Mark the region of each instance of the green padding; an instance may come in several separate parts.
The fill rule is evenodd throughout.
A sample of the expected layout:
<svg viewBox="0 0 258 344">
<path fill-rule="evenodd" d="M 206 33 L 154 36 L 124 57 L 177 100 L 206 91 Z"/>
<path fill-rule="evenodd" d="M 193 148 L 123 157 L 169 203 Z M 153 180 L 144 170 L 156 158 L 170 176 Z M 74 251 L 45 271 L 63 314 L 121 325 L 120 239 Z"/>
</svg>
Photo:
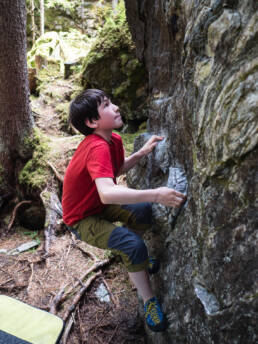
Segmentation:
<svg viewBox="0 0 258 344">
<path fill-rule="evenodd" d="M 4 331 L 24 340 L 34 344 L 55 344 L 61 333 L 63 328 L 63 320 L 56 316 L 28 305 L 5 295 L 0 295 L 0 330 Z"/>
</svg>

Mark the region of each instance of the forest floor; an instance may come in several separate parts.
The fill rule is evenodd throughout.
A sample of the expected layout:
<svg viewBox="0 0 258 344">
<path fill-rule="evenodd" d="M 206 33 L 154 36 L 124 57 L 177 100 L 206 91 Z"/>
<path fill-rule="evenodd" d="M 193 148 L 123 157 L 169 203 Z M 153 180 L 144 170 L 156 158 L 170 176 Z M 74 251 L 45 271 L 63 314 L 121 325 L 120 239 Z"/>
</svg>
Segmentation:
<svg viewBox="0 0 258 344">
<path fill-rule="evenodd" d="M 45 240 L 44 229 L 36 230 L 22 227 L 16 217 L 12 226 L 8 231 L 4 225 L 0 229 L 0 294 L 7 295 L 41 309 L 52 312 L 63 319 L 67 317 L 66 326 L 72 326 L 68 335 L 64 334 L 62 338 L 62 343 L 77 344 L 83 343 L 92 344 L 114 344 L 145 343 L 145 337 L 144 326 L 139 316 L 138 295 L 129 280 L 127 272 L 118 258 L 110 256 L 110 252 L 98 249 L 78 240 L 66 230 L 60 218 L 58 223 L 56 232 L 47 256 L 44 247 Z M 78 144 L 83 137 L 77 134 L 71 136 L 71 132 L 66 123 L 66 115 L 70 99 L 73 93 L 81 88 L 72 79 L 64 80 L 61 73 L 54 75 L 45 71 L 44 78 L 41 82 L 39 97 L 31 96 L 31 107 L 34 113 L 36 125 L 48 138 L 52 156 L 51 160 L 60 174 L 64 175 L 65 168 Z M 38 247 L 18 254 L 10 254 L 10 251 L 31 240 L 38 242 Z M 109 300 L 104 301 L 95 293 L 100 286 L 104 287 L 104 292 Z M 85 291 L 77 304 L 80 292 L 84 287 Z M 75 305 L 74 310 L 68 315 L 70 305 Z M 119 182 L 125 184 L 126 180 L 124 176 Z M 132 147 L 132 143 L 127 135 L 126 139 Z M 61 184 L 59 180 L 60 190 L 61 195 Z M 17 214 L 13 212 L 13 218 Z M 90 283 L 88 289 L 86 283 Z M 53 173 L 52 179 L 56 178 Z M 22 210 L 27 206 L 23 205 Z"/>
</svg>

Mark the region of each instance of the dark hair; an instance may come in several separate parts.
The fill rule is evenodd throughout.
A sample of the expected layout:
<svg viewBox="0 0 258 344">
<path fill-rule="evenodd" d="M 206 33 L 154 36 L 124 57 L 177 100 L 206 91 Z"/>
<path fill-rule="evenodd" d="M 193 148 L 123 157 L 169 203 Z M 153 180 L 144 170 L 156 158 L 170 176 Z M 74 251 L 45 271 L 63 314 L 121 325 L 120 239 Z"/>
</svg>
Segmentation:
<svg viewBox="0 0 258 344">
<path fill-rule="evenodd" d="M 69 122 L 81 133 L 85 135 L 89 135 L 89 134 L 93 133 L 94 129 L 90 128 L 84 123 L 87 118 L 91 123 L 95 118 L 95 120 L 99 119 L 98 107 L 104 99 L 105 97 L 109 98 L 104 91 L 96 89 L 88 89 L 79 94 L 72 102 L 70 105 L 69 116 Z"/>
</svg>

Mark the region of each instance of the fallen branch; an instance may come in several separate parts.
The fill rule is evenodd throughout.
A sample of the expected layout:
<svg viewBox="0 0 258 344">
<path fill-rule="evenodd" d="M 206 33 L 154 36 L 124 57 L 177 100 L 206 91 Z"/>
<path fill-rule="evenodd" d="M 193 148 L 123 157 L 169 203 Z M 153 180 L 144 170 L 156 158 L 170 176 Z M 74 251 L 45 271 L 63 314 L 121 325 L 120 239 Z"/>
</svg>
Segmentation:
<svg viewBox="0 0 258 344">
<path fill-rule="evenodd" d="M 114 296 L 110 289 L 108 284 L 106 280 L 103 278 L 103 283 L 104 283 L 107 290 L 109 294 L 112 301 L 116 307 L 118 307 L 118 303 L 116 298 Z"/>
<path fill-rule="evenodd" d="M 56 314 L 57 312 L 57 307 L 64 293 L 65 289 L 67 285 L 68 284 L 64 285 L 56 295 L 53 300 L 49 307 L 50 309 L 49 313 Z"/>
<path fill-rule="evenodd" d="M 66 344 L 71 330 L 72 326 L 74 322 L 74 319 L 73 314 L 74 314 L 73 312 L 69 320 L 69 321 L 66 326 L 65 329 L 63 336 L 62 343 L 62 344 Z"/>
<path fill-rule="evenodd" d="M 44 116 L 43 115 L 38 113 L 33 110 L 32 111 L 32 115 L 36 117 L 46 117 Z"/>
<path fill-rule="evenodd" d="M 93 253 L 88 250 L 86 250 L 83 246 L 83 244 L 87 244 L 79 240 L 76 240 L 75 234 L 71 232 L 70 232 L 72 240 L 74 246 L 87 255 L 95 262 L 97 262 L 99 260 L 97 256 Z"/>
<path fill-rule="evenodd" d="M 63 320 L 66 322 L 70 315 L 75 309 L 77 304 L 80 300 L 83 295 L 92 282 L 103 272 L 99 271 L 98 271 L 88 279 L 84 285 L 75 296 L 74 298 L 71 306 L 69 306 L 63 317 Z"/>
<path fill-rule="evenodd" d="M 8 232 L 10 230 L 12 226 L 16 216 L 17 211 L 20 206 L 24 204 L 31 204 L 32 201 L 22 201 L 16 205 L 13 211 L 13 213 L 9 224 L 7 228 Z"/>
<path fill-rule="evenodd" d="M 74 285 L 75 286 L 71 287 L 70 288 L 67 292 L 60 300 L 60 302 L 62 302 L 66 299 L 68 295 L 72 293 L 74 290 L 86 277 L 88 275 L 95 270 L 96 270 L 101 267 L 102 267 L 110 262 L 110 260 L 109 259 L 105 259 L 107 260 L 97 262 L 86 271 L 78 280 Z"/>
<path fill-rule="evenodd" d="M 25 284 L 21 284 L 19 285 L 15 284 L 11 286 L 0 286 L 0 291 L 3 290 L 7 291 L 9 293 L 13 292 L 14 289 L 17 292 L 26 288 L 27 286 L 28 288 L 28 284 L 27 283 Z"/>
<path fill-rule="evenodd" d="M 63 183 L 64 179 L 64 177 L 59 173 L 55 167 L 51 162 L 47 162 L 48 166 L 52 169 L 57 179 L 62 183 Z"/>
<path fill-rule="evenodd" d="M 27 290 L 28 295 L 30 290 L 30 289 L 33 278 L 34 272 L 34 265 L 35 264 L 31 263 L 30 262 L 31 274 L 28 285 Z"/>
<path fill-rule="evenodd" d="M 11 281 L 15 281 L 14 280 L 13 278 L 9 278 L 9 279 L 5 281 L 0 283 L 0 287 L 7 283 Z"/>
<path fill-rule="evenodd" d="M 118 328 L 119 324 L 118 323 L 114 331 L 107 344 L 111 343 L 111 341 L 113 338 Z"/>
<path fill-rule="evenodd" d="M 77 310 L 78 324 L 80 333 L 80 337 L 82 341 L 84 337 L 83 328 L 82 322 L 83 324 L 80 314 L 80 308 L 78 304 Z"/>
</svg>

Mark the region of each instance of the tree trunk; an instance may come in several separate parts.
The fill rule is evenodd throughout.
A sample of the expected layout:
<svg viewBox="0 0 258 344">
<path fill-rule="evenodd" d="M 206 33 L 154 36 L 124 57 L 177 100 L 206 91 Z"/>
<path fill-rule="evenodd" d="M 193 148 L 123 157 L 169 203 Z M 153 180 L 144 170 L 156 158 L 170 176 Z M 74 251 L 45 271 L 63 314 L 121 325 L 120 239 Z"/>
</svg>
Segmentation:
<svg viewBox="0 0 258 344">
<path fill-rule="evenodd" d="M 1 119 L 0 124 L 0 207 L 2 199 L 6 196 L 12 194 L 15 186 L 15 173 L 17 166 L 21 160 L 28 158 L 28 152 L 25 147 L 24 141 L 26 137 L 32 133 L 33 121 L 30 110 L 29 101 L 28 76 L 26 58 L 26 15 L 25 0 L 2 0 L 0 3 L 0 67 L 0 115 Z"/>
<path fill-rule="evenodd" d="M 44 16 L 44 0 L 40 0 L 40 34 L 43 35 L 44 33 L 44 19 L 45 21 Z"/>
<path fill-rule="evenodd" d="M 32 30 L 32 41 L 34 45 L 36 38 L 36 31 L 35 16 L 34 12 L 35 8 L 34 0 L 31 0 L 31 7 L 30 12 L 31 16 Z"/>
</svg>

